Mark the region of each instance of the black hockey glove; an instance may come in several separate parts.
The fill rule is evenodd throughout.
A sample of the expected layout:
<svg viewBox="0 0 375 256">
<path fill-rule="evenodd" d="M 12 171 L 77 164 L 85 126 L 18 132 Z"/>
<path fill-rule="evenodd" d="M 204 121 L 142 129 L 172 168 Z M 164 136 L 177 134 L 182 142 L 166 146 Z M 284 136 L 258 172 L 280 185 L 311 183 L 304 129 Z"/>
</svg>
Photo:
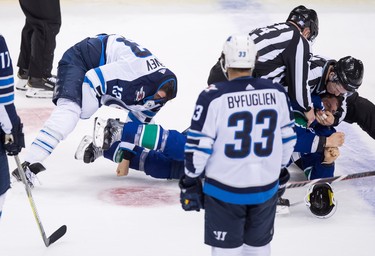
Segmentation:
<svg viewBox="0 0 375 256">
<path fill-rule="evenodd" d="M 278 197 L 280 197 L 284 194 L 286 189 L 286 185 L 290 178 L 290 176 L 289 172 L 287 168 L 282 168 L 279 177 L 279 186 L 277 194 L 278 192 Z"/>
<path fill-rule="evenodd" d="M 24 135 L 22 131 L 23 125 L 24 124 L 20 123 L 19 123 L 18 127 L 13 127 L 12 132 L 11 134 L 5 134 L 4 137 L 4 147 L 8 155 L 12 156 L 14 155 L 18 155 L 21 151 L 24 146 L 25 148 Z"/>
<path fill-rule="evenodd" d="M 204 209 L 204 199 L 201 180 L 198 178 L 190 178 L 185 175 L 183 176 L 182 176 L 179 182 L 179 186 L 181 190 L 180 197 L 180 202 L 182 206 L 182 208 L 186 211 L 200 211 L 200 209 Z"/>
</svg>

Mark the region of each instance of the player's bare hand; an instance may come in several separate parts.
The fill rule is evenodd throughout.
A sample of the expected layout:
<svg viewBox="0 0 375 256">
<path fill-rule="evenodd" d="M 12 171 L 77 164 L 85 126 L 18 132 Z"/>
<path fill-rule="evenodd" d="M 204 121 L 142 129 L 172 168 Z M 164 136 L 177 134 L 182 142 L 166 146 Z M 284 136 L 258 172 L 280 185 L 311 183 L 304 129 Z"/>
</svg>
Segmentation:
<svg viewBox="0 0 375 256">
<path fill-rule="evenodd" d="M 326 126 L 332 126 L 334 122 L 335 119 L 332 113 L 328 111 L 324 111 L 318 110 L 316 114 L 316 120 L 317 120 L 319 124 Z"/>
<path fill-rule="evenodd" d="M 116 170 L 117 176 L 127 176 L 129 172 L 129 167 L 130 161 L 125 159 L 123 159 L 118 165 Z"/>
<path fill-rule="evenodd" d="M 338 147 L 342 146 L 345 140 L 345 134 L 342 132 L 336 132 L 326 138 L 326 143 L 325 147 Z"/>
<path fill-rule="evenodd" d="M 326 147 L 324 150 L 324 159 L 323 163 L 326 164 L 331 164 L 339 157 L 340 153 L 338 148 L 336 147 Z"/>
</svg>

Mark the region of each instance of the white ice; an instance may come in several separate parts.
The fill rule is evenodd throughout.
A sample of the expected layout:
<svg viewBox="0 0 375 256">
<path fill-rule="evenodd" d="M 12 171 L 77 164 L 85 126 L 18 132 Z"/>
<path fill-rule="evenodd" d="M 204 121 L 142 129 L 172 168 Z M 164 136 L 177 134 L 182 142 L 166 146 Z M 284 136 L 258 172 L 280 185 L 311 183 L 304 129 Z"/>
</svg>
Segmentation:
<svg viewBox="0 0 375 256">
<path fill-rule="evenodd" d="M 176 181 L 156 180 L 132 169 L 128 177 L 118 178 L 115 174 L 116 165 L 104 159 L 97 160 L 94 164 L 86 165 L 74 159 L 74 152 L 83 135 L 92 133 L 93 119 L 80 121 L 75 130 L 44 163 L 48 170 L 39 175 L 40 184 L 32 191 L 47 236 L 64 224 L 68 227 L 67 234 L 48 248 L 44 246 L 22 184 L 14 182 L 7 196 L 0 225 L 0 252 L 1 256 L 131 255 L 137 256 L 162 255 L 210 255 L 210 248 L 203 243 L 204 212 L 184 212 L 178 202 L 179 192 Z M 209 70 L 219 56 L 223 42 L 230 34 L 249 31 L 258 26 L 284 21 L 292 8 L 302 3 L 318 12 L 320 23 L 319 35 L 313 47 L 314 53 L 338 59 L 344 56 L 351 55 L 362 60 L 365 67 L 364 82 L 358 92 L 375 103 L 375 70 L 373 25 L 375 18 L 375 5 L 371 0 L 355 1 L 244 1 L 207 0 L 181 1 L 157 0 L 153 1 L 107 0 L 61 0 L 63 24 L 57 38 L 54 66 L 55 73 L 58 61 L 66 49 L 85 37 L 104 32 L 121 34 L 134 40 L 148 48 L 177 74 L 179 82 L 179 95 L 158 114 L 156 121 L 165 127 L 182 131 L 188 127 L 197 95 L 205 86 Z M 306 188 L 289 189 L 286 194 L 294 205 L 289 215 L 277 216 L 275 226 L 275 234 L 272 244 L 272 255 L 306 255 L 371 256 L 375 254 L 375 199 L 374 178 L 370 177 L 353 181 L 346 181 L 334 184 L 339 208 L 333 218 L 322 220 L 311 216 L 302 202 Z M 338 129 L 346 132 L 346 142 L 337 163 L 336 175 L 373 170 L 375 142 L 356 125 L 341 124 Z M 24 17 L 17 1 L 0 1 L 0 33 L 4 35 L 10 49 L 15 72 Z M 24 119 L 27 145 L 31 143 L 53 105 L 50 100 L 26 99 L 23 93 L 17 91 L 16 104 Z M 96 115 L 125 117 L 124 113 L 103 107 Z M 11 171 L 15 168 L 15 161 L 10 157 Z M 117 198 L 110 197 L 110 192 L 117 192 Z M 133 206 L 123 205 L 129 201 Z M 129 192 L 125 196 L 120 193 L 125 191 Z"/>
</svg>

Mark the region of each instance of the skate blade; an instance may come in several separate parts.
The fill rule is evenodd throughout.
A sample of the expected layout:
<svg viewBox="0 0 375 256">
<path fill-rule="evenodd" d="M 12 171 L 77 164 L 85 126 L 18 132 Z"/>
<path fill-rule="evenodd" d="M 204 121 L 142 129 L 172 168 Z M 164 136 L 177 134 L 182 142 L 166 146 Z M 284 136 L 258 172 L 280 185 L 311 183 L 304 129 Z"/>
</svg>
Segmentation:
<svg viewBox="0 0 375 256">
<path fill-rule="evenodd" d="M 102 148 L 103 147 L 104 139 L 104 130 L 107 124 L 107 120 L 102 118 L 96 117 L 95 120 L 94 124 L 93 143 L 96 147 Z"/>
<path fill-rule="evenodd" d="M 91 136 L 87 135 L 85 135 L 82 139 L 80 143 L 77 148 L 76 152 L 75 153 L 75 159 L 78 160 L 83 160 L 84 153 L 89 144 L 93 141 L 93 138 Z"/>
<path fill-rule="evenodd" d="M 32 88 L 28 88 L 25 95 L 26 95 L 27 98 L 52 98 L 53 96 L 53 91 L 43 90 L 45 89 Z"/>
<path fill-rule="evenodd" d="M 285 215 L 290 213 L 289 207 L 284 205 L 277 205 L 276 210 L 276 215 Z"/>
</svg>

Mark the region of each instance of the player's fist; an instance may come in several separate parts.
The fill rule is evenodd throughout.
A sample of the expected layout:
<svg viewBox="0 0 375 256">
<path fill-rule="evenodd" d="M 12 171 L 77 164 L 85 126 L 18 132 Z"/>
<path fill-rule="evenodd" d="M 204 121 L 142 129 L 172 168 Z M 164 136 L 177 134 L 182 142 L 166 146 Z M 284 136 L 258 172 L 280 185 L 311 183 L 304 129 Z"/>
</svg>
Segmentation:
<svg viewBox="0 0 375 256">
<path fill-rule="evenodd" d="M 339 157 L 340 153 L 338 148 L 336 147 L 326 147 L 324 150 L 324 159 L 323 163 L 326 164 L 331 164 Z"/>
</svg>

